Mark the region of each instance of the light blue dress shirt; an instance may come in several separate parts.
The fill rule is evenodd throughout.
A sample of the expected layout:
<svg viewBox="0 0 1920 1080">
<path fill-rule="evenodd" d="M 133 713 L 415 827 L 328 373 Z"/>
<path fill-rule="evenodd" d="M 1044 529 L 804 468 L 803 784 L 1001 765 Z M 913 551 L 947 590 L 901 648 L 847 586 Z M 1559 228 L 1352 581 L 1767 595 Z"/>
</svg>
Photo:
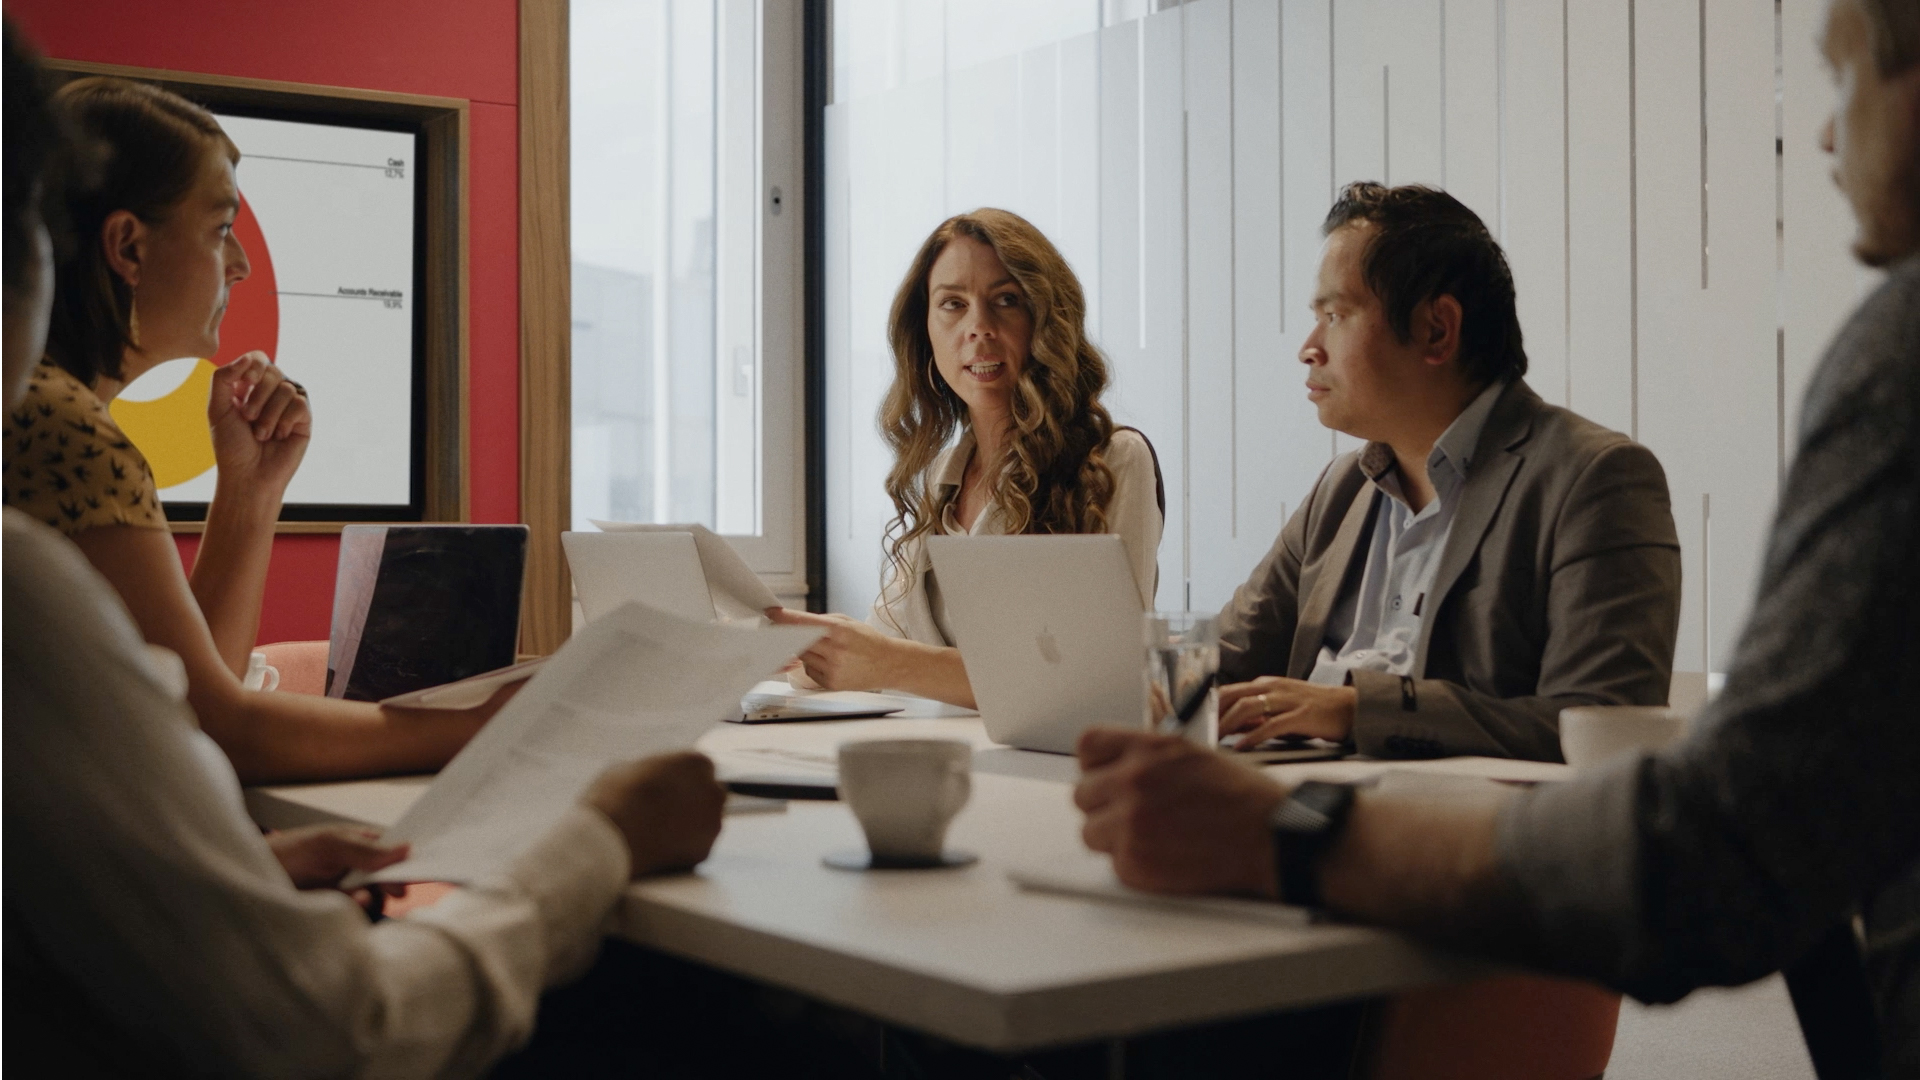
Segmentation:
<svg viewBox="0 0 1920 1080">
<path fill-rule="evenodd" d="M 1375 523 L 1358 591 L 1346 591 L 1336 601 L 1319 656 L 1307 681 L 1324 685 L 1344 685 L 1350 670 L 1368 670 L 1411 676 L 1423 619 L 1433 612 L 1441 598 L 1429 596 L 1482 430 L 1506 383 L 1495 382 L 1482 391 L 1438 438 L 1426 463 L 1436 497 L 1416 513 L 1408 504 L 1388 447 L 1372 443 L 1363 455 L 1385 454 L 1382 471 L 1368 470 L 1378 488 Z"/>
</svg>

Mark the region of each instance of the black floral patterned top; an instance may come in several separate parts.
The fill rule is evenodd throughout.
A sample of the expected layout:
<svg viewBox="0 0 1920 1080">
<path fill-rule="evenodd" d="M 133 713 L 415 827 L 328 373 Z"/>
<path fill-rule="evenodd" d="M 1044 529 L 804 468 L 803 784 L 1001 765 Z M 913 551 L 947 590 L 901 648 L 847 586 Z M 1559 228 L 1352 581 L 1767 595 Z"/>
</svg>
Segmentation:
<svg viewBox="0 0 1920 1080">
<path fill-rule="evenodd" d="M 96 526 L 117 525 L 163 529 L 168 527 L 148 461 L 115 424 L 106 404 L 67 371 L 45 360 L 32 373 L 28 391 L 18 408 L 7 411 L 4 427 L 4 502 L 72 537 Z"/>
</svg>

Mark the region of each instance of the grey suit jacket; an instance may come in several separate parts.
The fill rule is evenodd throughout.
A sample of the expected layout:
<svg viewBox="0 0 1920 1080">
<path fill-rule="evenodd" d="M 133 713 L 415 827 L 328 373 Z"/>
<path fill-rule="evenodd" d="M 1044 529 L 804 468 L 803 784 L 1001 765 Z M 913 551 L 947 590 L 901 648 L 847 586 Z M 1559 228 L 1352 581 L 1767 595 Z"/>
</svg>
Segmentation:
<svg viewBox="0 0 1920 1080">
<path fill-rule="evenodd" d="M 1469 754 L 1559 761 L 1558 710 L 1581 704 L 1660 705 L 1667 700 L 1680 603 L 1681 561 L 1663 469 L 1650 451 L 1626 437 L 1545 402 L 1520 379 L 1503 392 L 1484 426 L 1436 576 L 1411 678 L 1358 670 L 1351 676 L 1360 698 L 1352 737 L 1360 753 L 1383 757 L 1425 757 Z M 1221 669 L 1223 683 L 1274 674 L 1303 679 L 1311 672 L 1342 589 L 1355 589 L 1382 494 L 1374 481 L 1394 465 L 1390 450 L 1378 443 L 1334 459 L 1222 616 Z"/>
</svg>

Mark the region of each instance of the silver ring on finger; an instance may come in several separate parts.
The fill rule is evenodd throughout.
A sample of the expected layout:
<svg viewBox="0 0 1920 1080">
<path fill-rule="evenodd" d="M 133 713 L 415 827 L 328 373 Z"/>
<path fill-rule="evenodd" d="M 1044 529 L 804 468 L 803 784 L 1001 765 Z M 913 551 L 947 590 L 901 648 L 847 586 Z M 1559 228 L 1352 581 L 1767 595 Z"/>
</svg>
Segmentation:
<svg viewBox="0 0 1920 1080">
<path fill-rule="evenodd" d="M 1269 694 L 1264 693 L 1259 696 L 1259 701 L 1261 705 L 1263 717 L 1271 717 L 1276 712 L 1271 702 Z"/>
</svg>

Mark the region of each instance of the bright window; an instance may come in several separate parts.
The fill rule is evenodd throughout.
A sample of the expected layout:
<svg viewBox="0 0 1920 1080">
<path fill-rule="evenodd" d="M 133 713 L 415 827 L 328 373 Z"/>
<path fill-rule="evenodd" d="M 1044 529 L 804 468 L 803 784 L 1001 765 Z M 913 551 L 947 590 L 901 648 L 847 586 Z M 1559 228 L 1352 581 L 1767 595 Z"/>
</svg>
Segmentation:
<svg viewBox="0 0 1920 1080">
<path fill-rule="evenodd" d="M 790 593 L 802 578 L 798 407 L 799 125 L 798 5 L 756 0 L 575 0 L 571 5 L 572 527 L 591 530 L 591 520 L 701 523 L 731 537 L 756 567 Z M 768 103 L 791 110 L 795 122 L 769 127 Z"/>
</svg>

